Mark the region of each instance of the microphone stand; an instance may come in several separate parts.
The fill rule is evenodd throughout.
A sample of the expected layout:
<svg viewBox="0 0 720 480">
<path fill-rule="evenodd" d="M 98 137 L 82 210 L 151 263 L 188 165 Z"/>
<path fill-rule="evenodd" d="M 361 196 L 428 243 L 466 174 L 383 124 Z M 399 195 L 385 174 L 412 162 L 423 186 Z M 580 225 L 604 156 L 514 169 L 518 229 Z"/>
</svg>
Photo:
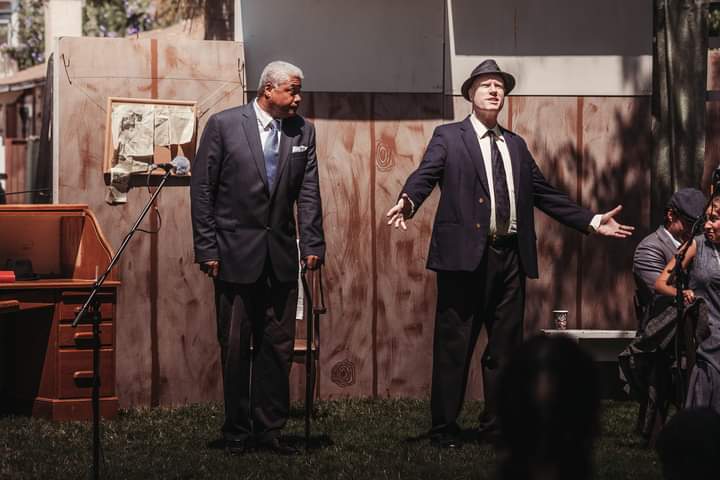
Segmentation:
<svg viewBox="0 0 720 480">
<path fill-rule="evenodd" d="M 96 299 L 97 294 L 112 270 L 119 260 L 136 231 L 168 179 L 172 173 L 172 169 L 168 168 L 159 183 L 157 188 L 153 193 L 130 230 L 122 241 L 121 245 L 112 258 L 108 266 L 102 275 L 96 279 L 90 294 L 74 319 L 71 327 L 76 327 L 87 314 L 90 318 L 92 325 L 93 370 L 91 399 L 93 418 L 93 479 L 99 479 L 100 427 L 100 348 L 101 344 L 100 335 L 100 324 L 101 320 L 100 301 Z"/>
<path fill-rule="evenodd" d="M 685 376 L 681 362 L 680 349 L 681 351 L 681 335 L 685 310 L 683 292 L 687 288 L 688 280 L 688 276 L 682 265 L 684 259 L 688 248 L 696 234 L 696 225 L 700 222 L 696 222 L 693 226 L 691 238 L 682 245 L 675 255 L 675 263 L 672 274 L 675 278 L 676 292 L 675 298 L 676 316 L 676 329 L 674 345 L 675 358 L 678 381 L 677 388 L 678 400 L 680 405 L 684 404 L 685 394 Z"/>
</svg>

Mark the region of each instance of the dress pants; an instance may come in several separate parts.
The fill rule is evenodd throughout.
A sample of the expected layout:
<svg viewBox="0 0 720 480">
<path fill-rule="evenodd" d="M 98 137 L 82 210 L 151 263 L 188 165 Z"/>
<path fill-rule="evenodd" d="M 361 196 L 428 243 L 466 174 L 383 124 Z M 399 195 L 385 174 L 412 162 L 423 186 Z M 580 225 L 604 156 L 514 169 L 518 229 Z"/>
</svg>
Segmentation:
<svg viewBox="0 0 720 480">
<path fill-rule="evenodd" d="M 244 441 L 253 434 L 260 443 L 268 442 L 279 435 L 289 416 L 289 376 L 294 346 L 295 330 L 295 318 L 298 289 L 297 282 L 281 282 L 276 279 L 268 261 L 261 276 L 256 282 L 249 284 L 237 284 L 215 280 L 215 294 L 218 338 L 221 349 L 224 394 L 225 420 L 222 430 L 225 440 Z"/>
<path fill-rule="evenodd" d="M 501 247 L 488 245 L 478 268 L 473 272 L 437 271 L 438 298 L 434 333 L 431 402 L 432 425 L 431 434 L 454 433 L 459 430 L 457 419 L 463 404 L 471 359 L 483 324 L 487 330 L 488 343 L 482 357 L 482 363 L 485 409 L 480 420 L 480 430 L 496 428 L 498 371 L 508 362 L 510 355 L 522 344 L 525 291 L 525 276 L 520 266 L 516 242 Z"/>
</svg>

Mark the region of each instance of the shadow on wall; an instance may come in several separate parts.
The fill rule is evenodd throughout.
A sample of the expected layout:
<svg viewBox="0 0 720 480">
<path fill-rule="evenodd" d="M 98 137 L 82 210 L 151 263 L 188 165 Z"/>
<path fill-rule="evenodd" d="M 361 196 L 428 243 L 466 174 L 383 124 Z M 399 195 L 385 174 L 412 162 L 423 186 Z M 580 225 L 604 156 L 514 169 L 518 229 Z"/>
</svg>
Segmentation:
<svg viewBox="0 0 720 480">
<path fill-rule="evenodd" d="M 558 228 L 549 225 L 538 211 L 536 218 L 545 228 L 538 228 L 538 253 L 540 261 L 542 287 L 528 295 L 526 333 L 549 327 L 550 312 L 554 308 L 575 304 L 575 311 L 571 311 L 570 327 L 579 328 L 632 329 L 636 327 L 632 303 L 634 287 L 631 271 L 633 254 L 637 245 L 654 227 L 649 225 L 649 170 L 651 158 L 650 98 L 641 97 L 632 99 L 584 99 L 582 136 L 579 140 L 569 139 L 541 161 L 536 155 L 545 148 L 535 138 L 526 138 L 542 170 L 550 182 L 596 213 L 604 213 L 619 204 L 624 205 L 618 221 L 636 226 L 635 234 L 627 240 L 613 239 L 597 236 L 585 236 L 563 227 L 559 235 L 551 234 Z M 576 174 L 575 179 L 557 173 L 568 170 Z M 576 147 L 582 142 L 582 154 Z M 570 266 L 577 260 L 576 269 Z"/>
</svg>

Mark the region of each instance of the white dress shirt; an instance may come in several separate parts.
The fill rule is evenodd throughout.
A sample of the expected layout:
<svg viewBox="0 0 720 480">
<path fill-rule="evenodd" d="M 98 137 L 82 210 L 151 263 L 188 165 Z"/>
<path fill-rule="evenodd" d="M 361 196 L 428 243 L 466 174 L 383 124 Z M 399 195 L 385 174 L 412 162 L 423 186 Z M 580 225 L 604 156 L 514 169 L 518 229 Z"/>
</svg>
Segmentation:
<svg viewBox="0 0 720 480">
<path fill-rule="evenodd" d="M 680 247 L 681 246 L 681 242 L 676 239 L 675 238 L 664 226 L 661 226 L 662 230 L 667 236 L 675 247 L 676 249 Z"/>
<path fill-rule="evenodd" d="M 254 99 L 253 104 L 258 124 L 258 130 L 260 135 L 261 145 L 263 148 L 271 131 L 271 122 L 275 122 L 279 132 L 282 124 L 280 119 L 275 119 L 268 113 L 260 107 L 256 99 Z"/>
<path fill-rule="evenodd" d="M 487 131 L 493 130 L 497 138 L 496 143 L 501 156 L 504 168 L 509 195 L 510 209 L 510 215 L 508 233 L 517 233 L 516 195 L 514 190 L 513 173 L 509 150 L 502 134 L 502 130 L 497 124 L 491 129 L 489 129 L 472 114 L 470 120 L 478 139 L 483 159 L 487 179 L 490 192 L 491 209 L 490 226 L 490 234 L 494 234 L 497 230 L 495 206 L 494 179 L 492 170 L 491 149 L 491 141 Z"/>
<path fill-rule="evenodd" d="M 496 222 L 494 190 L 494 182 L 492 172 L 491 151 L 490 138 L 486 134 L 489 129 L 472 113 L 469 117 L 477 136 L 480 146 L 483 159 L 490 192 L 491 207 L 490 234 L 497 232 Z M 509 151 L 505 140 L 502 134 L 502 130 L 497 123 L 493 129 L 497 138 L 496 142 L 501 155 L 505 171 L 510 203 L 510 219 L 508 233 L 517 233 L 516 197 L 514 189 L 513 174 Z M 602 218 L 601 214 L 595 214 L 592 219 L 589 226 L 595 231 L 599 228 Z"/>
</svg>

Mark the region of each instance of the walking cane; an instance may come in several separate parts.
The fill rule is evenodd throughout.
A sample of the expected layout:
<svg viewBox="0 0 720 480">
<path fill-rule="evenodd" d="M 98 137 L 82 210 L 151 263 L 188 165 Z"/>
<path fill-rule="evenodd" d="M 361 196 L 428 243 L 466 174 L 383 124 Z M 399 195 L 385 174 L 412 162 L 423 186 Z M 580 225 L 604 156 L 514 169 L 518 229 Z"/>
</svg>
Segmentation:
<svg viewBox="0 0 720 480">
<path fill-rule="evenodd" d="M 305 357 L 306 374 L 305 409 L 305 442 L 306 452 L 309 452 L 310 438 L 310 425 L 313 408 L 314 391 L 316 371 L 314 367 L 317 355 L 319 355 L 319 341 L 315 343 L 315 336 L 319 326 L 319 317 L 326 312 L 322 282 L 322 269 L 310 270 L 303 267 L 302 278 L 303 289 L 307 300 L 306 317 L 307 330 L 306 339 L 307 343 Z"/>
</svg>

